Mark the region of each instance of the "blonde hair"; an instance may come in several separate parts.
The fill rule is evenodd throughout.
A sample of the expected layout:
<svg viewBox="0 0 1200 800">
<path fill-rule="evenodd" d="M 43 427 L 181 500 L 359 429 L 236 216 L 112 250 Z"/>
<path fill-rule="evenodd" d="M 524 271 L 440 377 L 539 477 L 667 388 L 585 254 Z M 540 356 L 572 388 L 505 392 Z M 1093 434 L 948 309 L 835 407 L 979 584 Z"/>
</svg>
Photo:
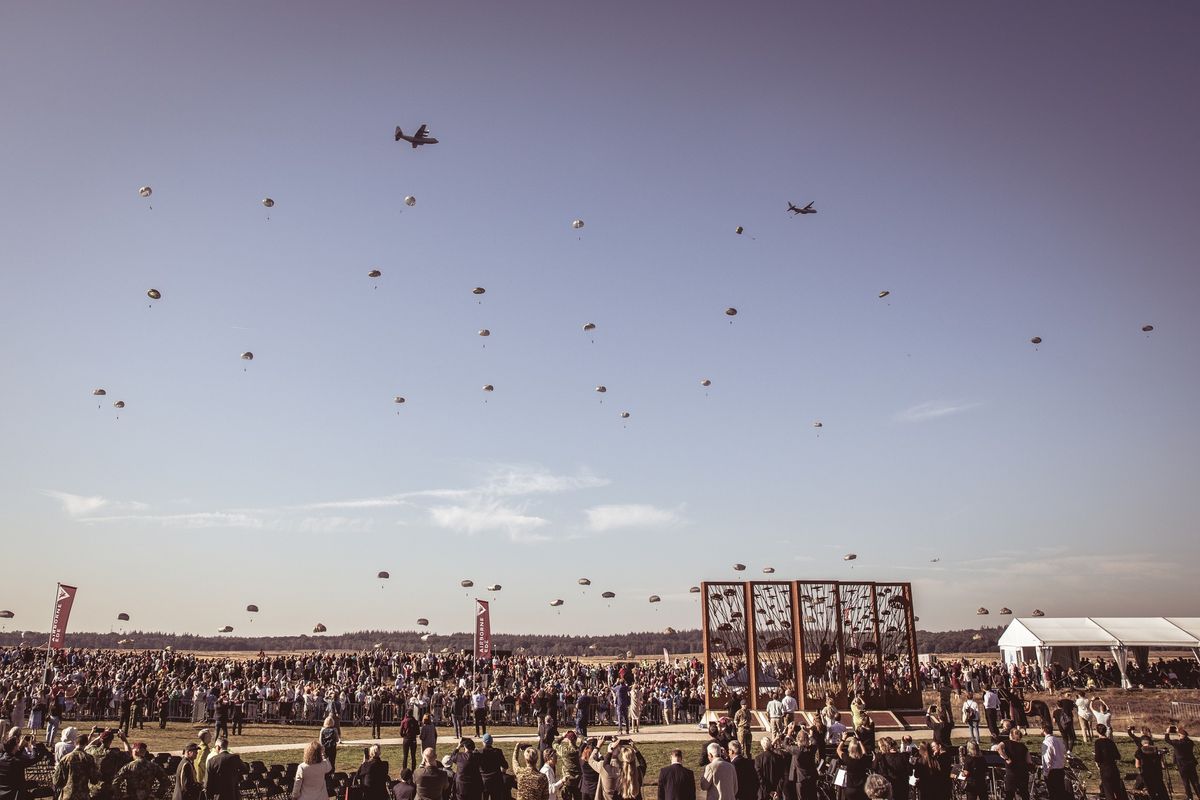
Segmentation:
<svg viewBox="0 0 1200 800">
<path fill-rule="evenodd" d="M 323 722 L 323 727 L 327 728 L 331 728 L 335 727 L 335 722 L 334 717 L 331 715 L 325 718 Z"/>
<path fill-rule="evenodd" d="M 322 747 L 319 741 L 313 741 L 306 746 L 303 760 L 305 764 L 311 765 L 319 763 L 323 760 Z"/>
<path fill-rule="evenodd" d="M 623 798 L 635 798 L 641 795 L 641 777 L 637 765 L 633 749 L 627 746 L 622 746 L 619 751 L 617 757 L 619 768 L 619 773 L 617 781 L 617 788 L 619 796 Z"/>
</svg>

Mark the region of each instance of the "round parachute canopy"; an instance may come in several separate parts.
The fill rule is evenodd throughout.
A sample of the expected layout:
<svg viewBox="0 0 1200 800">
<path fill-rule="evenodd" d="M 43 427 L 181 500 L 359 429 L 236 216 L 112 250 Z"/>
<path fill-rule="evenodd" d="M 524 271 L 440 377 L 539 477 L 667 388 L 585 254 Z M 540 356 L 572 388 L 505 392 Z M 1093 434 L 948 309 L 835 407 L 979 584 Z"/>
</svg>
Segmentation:
<svg viewBox="0 0 1200 800">
<path fill-rule="evenodd" d="M 243 360 L 251 361 L 255 358 L 253 352 L 247 351 L 242 353 L 240 357 Z"/>
<path fill-rule="evenodd" d="M 607 391 L 606 386 L 602 385 L 596 386 L 594 391 L 598 393 L 606 393 Z"/>
<path fill-rule="evenodd" d="M 676 631 L 673 627 L 669 627 L 669 626 L 664 629 L 663 633 L 667 635 L 672 635 L 676 633 Z"/>
<path fill-rule="evenodd" d="M 576 219 L 572 221 L 571 226 L 574 229 L 579 229 L 583 228 L 585 223 L 582 219 Z"/>
<path fill-rule="evenodd" d="M 380 571 L 377 575 L 377 579 L 390 579 L 390 573 L 386 571 Z"/>
<path fill-rule="evenodd" d="M 744 230 L 742 226 L 737 226 L 735 230 L 736 234 L 740 235 L 742 234 Z"/>
<path fill-rule="evenodd" d="M 1154 330 L 1154 326 L 1152 325 L 1147 324 L 1147 325 L 1142 326 L 1141 330 L 1144 332 L 1151 332 Z"/>
<path fill-rule="evenodd" d="M 141 186 L 138 191 L 139 196 L 143 198 L 147 198 L 151 196 L 153 192 L 152 188 L 149 186 Z"/>
<path fill-rule="evenodd" d="M 416 621 L 419 626 L 423 626 L 427 627 L 429 624 L 429 620 L 426 618 L 420 618 Z"/>
<path fill-rule="evenodd" d="M 482 337 L 487 337 L 491 335 L 489 329 L 482 329 L 478 331 L 478 335 Z"/>
<path fill-rule="evenodd" d="M 704 387 L 708 387 L 711 386 L 711 380 L 706 378 L 700 380 L 700 385 Z"/>
<path fill-rule="evenodd" d="M 233 627 L 227 625 L 217 630 L 220 633 L 229 633 L 234 631 Z"/>
<path fill-rule="evenodd" d="M 251 604 L 246 606 L 246 611 L 252 613 L 257 613 L 259 610 L 258 605 Z"/>
<path fill-rule="evenodd" d="M 420 636 L 420 640 L 423 642 L 428 642 L 434 634 L 430 633 L 427 633 Z"/>
<path fill-rule="evenodd" d="M 1035 609 L 1032 614 L 1032 616 L 1037 617 L 1044 617 L 1045 613 L 1039 609 Z"/>
<path fill-rule="evenodd" d="M 368 277 L 372 278 L 376 278 L 381 277 L 382 273 L 379 269 L 373 269 L 368 272 Z"/>
<path fill-rule="evenodd" d="M 483 287 L 475 287 L 472 291 L 473 294 L 478 295 L 482 295 L 486 293 L 486 289 Z"/>
<path fill-rule="evenodd" d="M 843 556 L 843 561 L 852 561 L 857 559 L 857 555 L 853 553 L 850 553 Z"/>
<path fill-rule="evenodd" d="M 630 413 L 626 411 L 622 411 L 620 415 L 622 419 L 627 419 L 630 417 Z"/>
<path fill-rule="evenodd" d="M 823 428 L 823 423 L 820 421 L 814 421 L 811 425 L 815 428 Z"/>
<path fill-rule="evenodd" d="M 101 388 L 93 389 L 92 396 L 105 396 L 107 393 L 105 389 Z"/>
<path fill-rule="evenodd" d="M 130 619 L 129 613 L 122 612 L 117 615 L 117 620 L 122 621 L 129 621 Z"/>
<path fill-rule="evenodd" d="M 588 322 L 583 325 L 583 331 L 591 331 L 596 329 L 596 325 L 592 322 Z"/>
<path fill-rule="evenodd" d="M 767 566 L 762 569 L 763 574 L 772 574 L 776 571 L 773 567 Z"/>
<path fill-rule="evenodd" d="M 125 401 L 119 400 L 113 403 L 114 408 L 122 409 L 126 406 Z"/>
<path fill-rule="evenodd" d="M 584 577 L 577 579 L 577 583 L 582 586 L 590 586 L 591 582 L 589 578 Z"/>
<path fill-rule="evenodd" d="M 602 593 L 602 598 L 607 599 L 614 599 L 616 595 L 615 596 L 615 592 L 607 591 Z"/>
<path fill-rule="evenodd" d="M 0 610 L 0 618 L 7 619 L 11 619 L 15 617 L 15 613 L 10 610 Z"/>
<path fill-rule="evenodd" d="M 561 599 L 556 599 L 552 601 L 548 604 L 552 607 L 558 607 L 563 605 L 564 601 Z"/>
<path fill-rule="evenodd" d="M 733 569 L 736 571 L 743 571 L 746 569 L 746 565 L 739 563 L 733 565 Z"/>
<path fill-rule="evenodd" d="M 153 300 L 157 300 L 161 299 L 161 292 L 154 288 L 150 288 L 146 293 L 147 297 Z"/>
<path fill-rule="evenodd" d="M 401 396 L 395 396 L 393 402 L 396 404 L 404 404 L 406 401 L 405 397 Z"/>
<path fill-rule="evenodd" d="M 980 640 L 983 638 L 981 633 L 975 633 L 972 637 L 973 640 Z"/>
<path fill-rule="evenodd" d="M 470 588 L 474 586 L 473 580 L 465 579 L 460 582 L 460 586 L 464 588 Z"/>
<path fill-rule="evenodd" d="M 984 607 L 977 608 L 977 615 L 987 615 L 990 613 L 988 609 Z"/>
<path fill-rule="evenodd" d="M 327 627 L 322 623 L 319 623 L 313 627 L 313 633 L 323 633 L 327 631 Z"/>
<path fill-rule="evenodd" d="M 719 631 L 726 632 L 733 630 L 733 625 L 728 622 L 723 622 L 717 626 Z"/>
<path fill-rule="evenodd" d="M 275 206 L 275 202 L 271 197 L 267 197 L 262 200 L 262 205 L 267 208 L 271 208 Z"/>
<path fill-rule="evenodd" d="M 878 296 L 880 299 L 888 297 L 890 295 L 890 291 L 885 290 L 880 292 L 879 292 Z"/>
<path fill-rule="evenodd" d="M 415 196 L 408 195 L 404 199 L 405 205 L 410 207 L 415 206 L 416 202 Z"/>
<path fill-rule="evenodd" d="M 491 584 L 486 587 L 488 591 L 493 592 L 502 590 L 502 585 L 498 584 Z"/>
<path fill-rule="evenodd" d="M 699 594 L 701 591 L 701 587 L 697 586 L 693 586 L 689 588 L 689 593 Z"/>
<path fill-rule="evenodd" d="M 495 387 L 491 384 L 487 384 L 482 387 L 482 391 L 489 392 L 493 392 Z"/>
<path fill-rule="evenodd" d="M 724 596 L 729 597 L 734 597 L 739 594 L 738 590 L 730 587 L 723 591 Z"/>
<path fill-rule="evenodd" d="M 1031 338 L 1030 342 L 1036 345 L 1042 343 L 1042 339 L 1040 336 L 1036 336 Z"/>
<path fill-rule="evenodd" d="M 737 309 L 733 307 L 725 308 L 725 315 L 732 317 L 737 315 Z"/>
<path fill-rule="evenodd" d="M 999 614 L 1004 615 L 1010 615 L 1013 613 L 1011 609 L 1006 607 L 1002 607 L 999 612 Z"/>
<path fill-rule="evenodd" d="M 651 595 L 648 599 L 648 603 L 657 603 L 661 601 L 661 598 L 657 595 Z"/>
</svg>

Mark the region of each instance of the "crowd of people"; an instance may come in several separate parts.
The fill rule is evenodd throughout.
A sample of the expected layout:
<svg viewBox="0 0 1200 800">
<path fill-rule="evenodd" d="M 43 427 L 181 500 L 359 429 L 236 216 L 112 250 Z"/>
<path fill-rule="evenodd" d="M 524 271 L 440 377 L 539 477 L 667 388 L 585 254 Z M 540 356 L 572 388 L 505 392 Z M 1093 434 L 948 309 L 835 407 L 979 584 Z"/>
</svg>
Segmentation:
<svg viewBox="0 0 1200 800">
<path fill-rule="evenodd" d="M 934 657 L 920 665 L 920 678 L 923 689 L 934 689 L 946 682 L 953 689 L 980 692 L 983 685 L 991 685 L 1007 688 L 1022 688 L 1044 691 L 1071 689 L 1080 690 L 1095 690 L 1122 686 L 1120 670 L 1113 659 L 1081 657 L 1076 666 L 1066 666 L 1056 661 L 1041 667 L 1035 662 L 1005 664 L 1001 661 L 964 658 L 942 661 Z M 1200 664 L 1193 658 L 1147 659 L 1143 662 L 1131 658 L 1125 668 L 1130 685 L 1145 689 L 1200 689 Z"/>
<path fill-rule="evenodd" d="M 246 722 L 318 723 L 329 715 L 348 723 L 379 727 L 429 715 L 437 726 L 453 726 L 458 736 L 467 722 L 481 735 L 489 724 L 535 726 L 548 715 L 559 721 L 616 724 L 622 717 L 636 724 L 698 721 L 704 712 L 703 664 L 696 658 L 596 664 L 570 659 L 519 654 L 498 656 L 476 663 L 472 656 L 452 653 L 409 653 L 381 649 L 355 654 L 262 655 L 249 659 L 203 657 L 166 651 L 57 650 L 45 676 L 44 651 L 23 647 L 0 650 L 0 719 L 45 732 L 44 741 L 53 743 L 64 722 L 117 719 L 120 730 L 143 729 L 148 722 L 164 727 L 172 720 L 215 724 L 218 735 L 238 736 Z"/>
</svg>

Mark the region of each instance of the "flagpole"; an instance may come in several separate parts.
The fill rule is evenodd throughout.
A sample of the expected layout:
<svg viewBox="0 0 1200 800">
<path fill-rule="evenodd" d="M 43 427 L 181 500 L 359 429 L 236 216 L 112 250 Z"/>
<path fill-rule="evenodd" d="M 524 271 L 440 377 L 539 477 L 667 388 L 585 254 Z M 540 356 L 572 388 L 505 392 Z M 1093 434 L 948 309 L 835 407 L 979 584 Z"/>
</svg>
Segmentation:
<svg viewBox="0 0 1200 800">
<path fill-rule="evenodd" d="M 47 676 L 50 666 L 54 628 L 54 611 L 52 610 L 52 620 L 49 629 L 45 663 L 42 675 L 42 681 L 41 685 L 43 689 L 48 685 Z M 56 583 L 55 598 L 52 609 L 57 609 L 58 601 L 58 595 L 61 586 L 61 582 Z"/>
</svg>

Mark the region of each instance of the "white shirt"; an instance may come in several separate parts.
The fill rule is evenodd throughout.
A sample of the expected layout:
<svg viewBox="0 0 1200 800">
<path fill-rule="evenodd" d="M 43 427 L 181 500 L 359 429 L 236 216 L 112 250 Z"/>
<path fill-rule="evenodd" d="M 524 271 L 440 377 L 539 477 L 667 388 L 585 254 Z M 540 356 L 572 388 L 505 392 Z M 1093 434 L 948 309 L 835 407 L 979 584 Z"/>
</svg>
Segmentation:
<svg viewBox="0 0 1200 800">
<path fill-rule="evenodd" d="M 1041 751 L 1042 762 L 1044 770 L 1048 771 L 1065 768 L 1065 745 L 1063 740 L 1052 734 L 1048 734 L 1043 741 Z"/>
<path fill-rule="evenodd" d="M 989 690 L 983 695 L 984 707 L 986 709 L 999 710 L 1000 706 L 1000 702 L 999 695 L 993 690 Z"/>
<path fill-rule="evenodd" d="M 784 712 L 783 703 L 777 699 L 772 699 L 767 703 L 766 710 L 769 718 L 781 718 Z"/>
<path fill-rule="evenodd" d="M 798 710 L 798 701 L 793 697 L 787 694 L 782 701 L 783 708 L 785 714 L 790 714 Z"/>
<path fill-rule="evenodd" d="M 542 766 L 540 772 L 547 777 L 549 788 L 549 798 L 555 798 L 558 796 L 558 791 L 562 784 L 558 781 L 555 769 L 548 762 Z"/>
<path fill-rule="evenodd" d="M 1091 720 L 1093 716 L 1088 699 L 1081 696 L 1075 700 L 1078 715 L 1081 720 Z"/>
</svg>

